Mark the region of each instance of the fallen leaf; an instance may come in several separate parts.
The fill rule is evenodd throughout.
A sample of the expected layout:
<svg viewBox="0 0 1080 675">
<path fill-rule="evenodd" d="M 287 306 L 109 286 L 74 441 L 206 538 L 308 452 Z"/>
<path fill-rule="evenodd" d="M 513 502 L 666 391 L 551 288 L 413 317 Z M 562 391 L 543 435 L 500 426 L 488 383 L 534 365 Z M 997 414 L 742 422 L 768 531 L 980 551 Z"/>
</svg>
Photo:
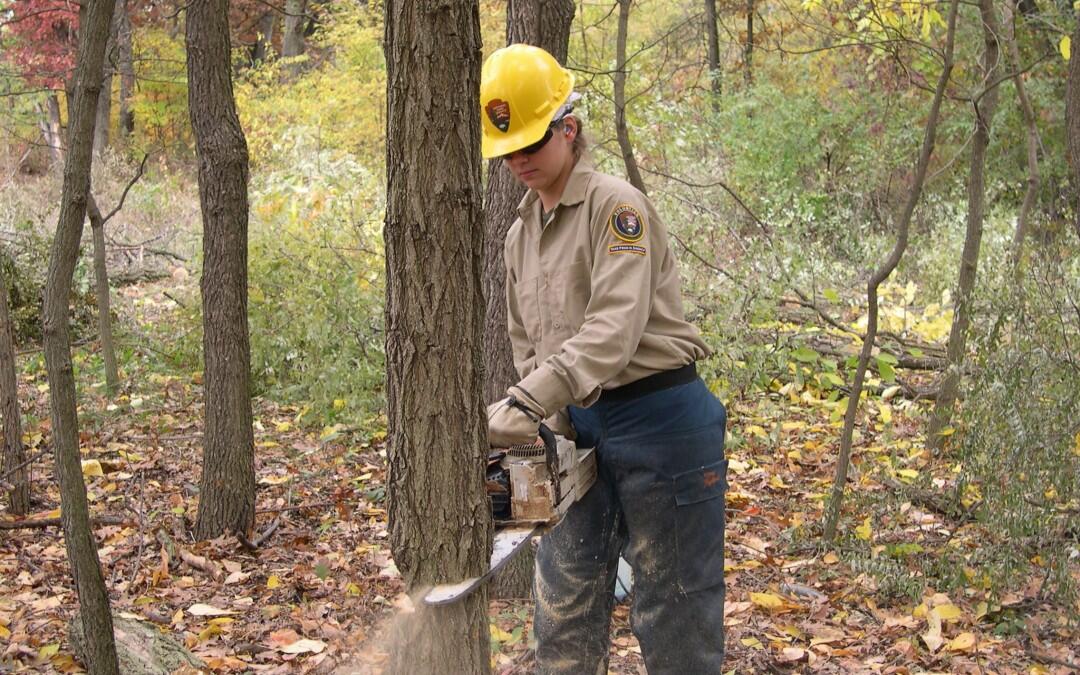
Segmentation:
<svg viewBox="0 0 1080 675">
<path fill-rule="evenodd" d="M 796 647 L 786 647 L 782 649 L 781 654 L 777 657 L 777 661 L 781 663 L 793 663 L 803 661 L 806 657 L 806 652 L 804 649 Z"/>
<path fill-rule="evenodd" d="M 103 477 L 104 474 L 102 466 L 98 460 L 94 459 L 82 460 L 82 472 L 84 477 Z"/>
<path fill-rule="evenodd" d="M 750 592 L 750 599 L 753 604 L 772 610 L 784 607 L 785 603 L 784 599 L 778 595 L 771 593 L 764 593 Z"/>
<path fill-rule="evenodd" d="M 301 639 L 293 643 L 284 647 L 280 650 L 284 653 L 290 654 L 313 653 L 317 654 L 326 649 L 326 643 L 317 640 L 307 639 Z"/>
<path fill-rule="evenodd" d="M 976 638 L 971 632 L 963 632 L 950 641 L 946 646 L 947 651 L 966 653 L 974 650 L 976 643 Z"/>
<path fill-rule="evenodd" d="M 214 607 L 210 605 L 198 603 L 188 608 L 188 613 L 194 616 L 225 616 L 235 614 L 235 612 Z"/>
</svg>

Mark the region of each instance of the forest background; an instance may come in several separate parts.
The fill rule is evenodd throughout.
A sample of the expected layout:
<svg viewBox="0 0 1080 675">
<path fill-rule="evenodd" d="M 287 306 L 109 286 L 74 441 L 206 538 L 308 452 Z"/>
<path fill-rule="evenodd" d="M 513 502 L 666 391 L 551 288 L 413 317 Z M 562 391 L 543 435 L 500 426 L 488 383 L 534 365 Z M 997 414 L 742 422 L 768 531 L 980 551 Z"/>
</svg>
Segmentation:
<svg viewBox="0 0 1080 675">
<path fill-rule="evenodd" d="M 1076 6 L 1048 1 L 960 3 L 953 42 L 945 3 L 757 0 L 738 2 L 577 2 L 566 58 L 584 96 L 578 107 L 597 167 L 641 183 L 665 219 L 682 266 L 687 312 L 716 352 L 700 369 L 730 410 L 729 652 L 738 672 L 771 668 L 1050 671 L 1076 670 L 1080 595 L 1080 224 L 1066 104 Z M 118 382 L 107 384 L 93 258 L 79 256 L 71 300 L 83 470 L 94 514 L 137 513 L 96 530 L 114 605 L 165 626 L 215 670 L 379 667 L 386 656 L 374 634 L 405 603 L 386 540 L 386 310 L 387 88 L 382 3 L 236 1 L 229 6 L 235 101 L 249 150 L 248 312 L 261 522 L 285 544 L 240 559 L 226 541 L 188 542 L 184 522 L 196 513 L 203 341 L 198 282 L 204 262 L 181 4 L 118 1 L 94 153 L 93 194 L 109 221 L 101 228 L 110 283 Z M 77 8 L 58 0 L 0 2 L 0 234 L 13 329 L 23 445 L 30 458 L 50 449 L 49 388 L 41 345 L 42 291 L 60 205 L 68 99 L 63 87 L 74 67 Z M 12 497 L 1 512 L 0 644 L 5 661 L 21 668 L 79 669 L 64 623 L 76 606 L 57 529 L 18 526 Z M 505 673 L 529 667 L 527 600 L 495 600 L 491 615 L 492 663 Z M 28 510 L 40 520 L 58 515 L 59 495 L 48 461 L 34 462 Z M 505 43 L 506 6 L 485 0 L 479 6 L 484 55 Z M 637 672 L 625 608 L 616 612 L 613 670 Z M 898 263 L 868 304 L 867 281 L 899 249 Z M 936 122 L 936 143 L 920 176 L 920 147 L 929 123 Z M 859 379 L 859 352 L 872 328 L 867 377 Z M 930 107 L 944 70 L 940 113 Z M 852 390 L 859 408 L 844 434 Z M 943 382 L 957 379 L 955 407 Z"/>
</svg>

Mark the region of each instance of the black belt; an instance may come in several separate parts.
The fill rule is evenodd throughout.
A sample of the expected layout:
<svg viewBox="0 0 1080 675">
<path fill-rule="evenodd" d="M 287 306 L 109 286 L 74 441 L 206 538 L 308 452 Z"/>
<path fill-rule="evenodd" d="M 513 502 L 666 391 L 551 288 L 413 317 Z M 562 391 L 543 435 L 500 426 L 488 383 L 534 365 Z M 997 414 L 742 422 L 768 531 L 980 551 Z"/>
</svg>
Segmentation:
<svg viewBox="0 0 1080 675">
<path fill-rule="evenodd" d="M 629 401 L 647 394 L 692 382 L 697 378 L 696 364 L 692 362 L 684 366 L 673 370 L 659 372 L 619 387 L 608 390 L 603 390 L 597 402 L 605 403 L 617 403 Z"/>
</svg>

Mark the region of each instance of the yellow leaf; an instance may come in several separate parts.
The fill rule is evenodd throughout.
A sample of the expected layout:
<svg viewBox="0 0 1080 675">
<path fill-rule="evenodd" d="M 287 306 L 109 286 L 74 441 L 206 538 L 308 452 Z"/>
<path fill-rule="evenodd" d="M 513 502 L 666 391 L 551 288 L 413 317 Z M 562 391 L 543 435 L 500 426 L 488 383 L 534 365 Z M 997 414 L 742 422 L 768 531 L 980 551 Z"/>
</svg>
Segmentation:
<svg viewBox="0 0 1080 675">
<path fill-rule="evenodd" d="M 342 410 L 346 405 L 346 399 L 335 399 L 333 402 L 333 408 L 336 410 Z"/>
<path fill-rule="evenodd" d="M 861 525 L 855 528 L 856 537 L 861 540 L 870 541 L 872 537 L 872 529 L 870 516 L 867 516 Z"/>
<path fill-rule="evenodd" d="M 779 476 L 773 475 L 769 481 L 769 485 L 774 488 L 780 489 L 784 489 L 789 487 Z"/>
<path fill-rule="evenodd" d="M 45 660 L 56 654 L 59 650 L 59 643 L 54 643 L 49 645 L 44 646 L 39 649 L 38 656 L 40 660 Z"/>
<path fill-rule="evenodd" d="M 208 622 L 208 624 L 216 626 L 225 626 L 234 622 L 236 620 L 231 617 L 221 617 L 210 619 Z"/>
<path fill-rule="evenodd" d="M 954 434 L 956 430 L 952 427 L 946 427 L 939 432 L 939 435 L 945 437 L 950 436 Z"/>
<path fill-rule="evenodd" d="M 946 647 L 949 651 L 958 652 L 969 652 L 973 650 L 976 644 L 976 638 L 971 632 L 963 632 L 948 643 Z"/>
<path fill-rule="evenodd" d="M 512 635 L 509 633 L 503 630 L 494 624 L 489 624 L 491 639 L 498 642 L 505 642 L 512 639 Z"/>
<path fill-rule="evenodd" d="M 834 552 L 828 552 L 823 558 L 823 562 L 828 565 L 832 565 L 839 562 L 839 556 Z"/>
<path fill-rule="evenodd" d="M 1062 37 L 1059 43 L 1059 48 L 1065 61 L 1069 61 L 1071 54 L 1071 37 L 1067 35 Z"/>
<path fill-rule="evenodd" d="M 917 478 L 920 472 L 912 469 L 899 469 L 896 473 L 901 477 L 910 480 Z"/>
<path fill-rule="evenodd" d="M 271 575 L 267 580 L 267 588 L 272 590 L 278 588 L 281 584 L 280 578 L 276 575 Z"/>
<path fill-rule="evenodd" d="M 763 649 L 762 643 L 756 638 L 750 637 L 752 638 L 743 638 L 739 640 L 744 646 L 755 649 Z"/>
<path fill-rule="evenodd" d="M 288 420 L 283 422 L 279 422 L 275 424 L 276 431 L 280 433 L 288 432 L 292 428 L 292 424 Z"/>
<path fill-rule="evenodd" d="M 922 603 L 913 610 L 913 617 L 918 618 L 923 618 L 927 616 L 928 612 L 928 608 L 925 602 Z"/>
<path fill-rule="evenodd" d="M 890 405 L 884 404 L 880 404 L 878 408 L 882 422 L 886 424 L 891 423 L 892 419 L 892 410 Z"/>
<path fill-rule="evenodd" d="M 7 627 L 1 624 L 0 625 L 0 639 L 5 639 L 5 640 L 9 638 L 11 634 Z"/>
<path fill-rule="evenodd" d="M 955 621 L 963 616 L 963 611 L 955 605 L 951 604 L 944 604 L 934 607 L 931 611 L 937 615 L 942 621 Z"/>
<path fill-rule="evenodd" d="M 774 593 L 763 593 L 751 592 L 749 595 L 752 603 L 767 609 L 777 609 L 782 608 L 785 604 L 784 599 Z"/>
<path fill-rule="evenodd" d="M 768 436 L 768 434 L 764 428 L 758 425 L 749 425 L 745 430 L 746 436 L 755 435 L 763 438 Z"/>
<path fill-rule="evenodd" d="M 99 461 L 95 459 L 82 461 L 82 472 L 85 477 L 102 477 L 104 474 L 102 467 Z"/>
</svg>

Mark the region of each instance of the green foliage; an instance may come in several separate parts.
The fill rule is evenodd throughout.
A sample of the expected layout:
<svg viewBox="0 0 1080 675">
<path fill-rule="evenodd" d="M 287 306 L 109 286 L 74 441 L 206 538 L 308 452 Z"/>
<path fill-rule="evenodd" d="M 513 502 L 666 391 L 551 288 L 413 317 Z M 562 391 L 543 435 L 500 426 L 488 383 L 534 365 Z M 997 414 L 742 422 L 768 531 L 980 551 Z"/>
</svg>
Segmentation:
<svg viewBox="0 0 1080 675">
<path fill-rule="evenodd" d="M 188 149 L 193 145 L 188 110 L 188 92 L 186 74 L 186 56 L 183 35 L 171 36 L 165 29 L 149 28 L 134 32 L 133 39 L 134 61 L 138 85 L 132 98 L 131 106 L 136 122 L 132 146 L 144 152 L 166 149 L 173 153 Z"/>
<path fill-rule="evenodd" d="M 1042 592 L 1055 595 L 1072 608 L 1080 590 L 1069 572 L 1070 561 L 1079 555 L 1076 512 L 1080 505 L 1080 420 L 1080 365 L 1075 352 L 1080 339 L 1080 267 L 1074 258 L 1065 261 L 1035 260 L 1022 285 L 1005 292 L 990 306 L 991 315 L 1000 317 L 1001 325 L 977 336 L 979 363 L 960 413 L 960 430 L 954 443 L 960 467 L 957 495 L 974 503 L 975 515 L 1000 542 L 971 553 L 973 561 L 989 571 L 995 588 L 1010 588 L 1035 571 L 1045 580 Z"/>
</svg>

